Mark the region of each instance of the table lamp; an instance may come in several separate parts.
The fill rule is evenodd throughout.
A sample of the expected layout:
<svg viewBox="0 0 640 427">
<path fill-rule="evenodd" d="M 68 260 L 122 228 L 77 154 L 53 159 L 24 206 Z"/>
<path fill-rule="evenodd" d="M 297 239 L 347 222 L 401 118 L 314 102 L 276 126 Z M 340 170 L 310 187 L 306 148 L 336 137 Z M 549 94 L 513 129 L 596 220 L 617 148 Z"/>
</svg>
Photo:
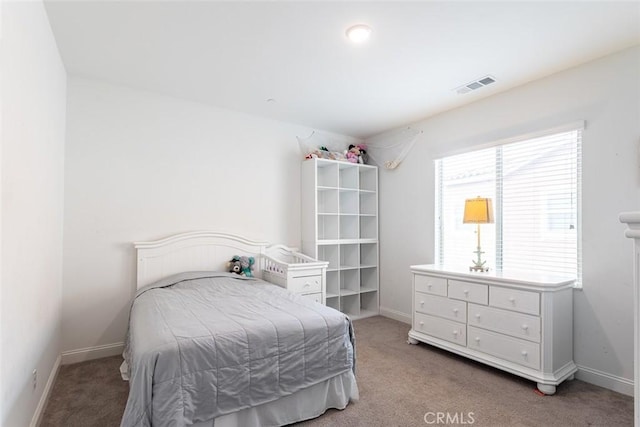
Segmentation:
<svg viewBox="0 0 640 427">
<path fill-rule="evenodd" d="M 481 243 L 480 224 L 494 223 L 492 203 L 490 198 L 479 197 L 472 199 L 467 199 L 465 203 L 463 223 L 468 224 L 477 224 L 477 250 L 473 253 L 477 253 L 477 260 L 473 261 L 473 265 L 468 268 L 471 271 L 487 272 L 489 268 L 485 266 L 486 261 L 482 261 L 481 256 L 482 253 L 481 248 Z"/>
</svg>

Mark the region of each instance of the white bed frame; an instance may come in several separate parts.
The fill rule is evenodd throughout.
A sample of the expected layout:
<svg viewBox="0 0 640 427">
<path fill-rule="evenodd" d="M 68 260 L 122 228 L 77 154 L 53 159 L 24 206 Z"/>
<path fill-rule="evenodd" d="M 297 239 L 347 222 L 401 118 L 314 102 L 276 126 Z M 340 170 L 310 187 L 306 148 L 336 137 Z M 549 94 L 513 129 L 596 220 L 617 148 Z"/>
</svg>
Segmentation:
<svg viewBox="0 0 640 427">
<path fill-rule="evenodd" d="M 227 271 L 227 263 L 235 255 L 254 256 L 253 275 L 261 279 L 264 266 L 264 258 L 270 243 L 259 241 L 254 241 L 237 235 L 208 231 L 197 231 L 178 234 L 160 240 L 145 242 L 135 242 L 134 245 L 137 251 L 137 287 L 139 288 L 173 274 L 190 271 Z"/>
<path fill-rule="evenodd" d="M 267 242 L 255 241 L 237 235 L 208 231 L 198 231 L 178 234 L 160 240 L 134 243 L 137 253 L 137 287 L 139 288 L 173 274 L 190 271 L 227 271 L 227 262 L 235 255 L 253 256 L 255 260 L 253 275 L 263 279 L 263 272 L 267 270 L 270 281 L 278 282 L 287 277 L 287 273 L 306 263 L 317 263 L 326 267 L 326 262 L 320 262 L 299 253 L 295 249 L 280 245 L 270 246 Z M 358 401 L 358 389 L 352 372 L 348 372 L 293 394 L 265 404 L 222 416 L 214 420 L 196 423 L 193 427 L 230 427 L 234 426 L 257 427 L 264 425 L 285 425 L 319 416 L 329 408 L 344 408 L 350 400 Z"/>
</svg>

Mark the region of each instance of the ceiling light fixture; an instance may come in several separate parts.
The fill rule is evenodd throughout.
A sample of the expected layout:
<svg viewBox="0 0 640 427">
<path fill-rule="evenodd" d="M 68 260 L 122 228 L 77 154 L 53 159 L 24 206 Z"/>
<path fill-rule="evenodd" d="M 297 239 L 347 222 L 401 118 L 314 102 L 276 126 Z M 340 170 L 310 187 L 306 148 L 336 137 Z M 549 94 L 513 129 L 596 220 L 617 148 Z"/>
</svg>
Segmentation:
<svg viewBox="0 0 640 427">
<path fill-rule="evenodd" d="M 352 42 L 357 43 L 362 43 L 369 39 L 372 29 L 368 25 L 364 24 L 358 24 L 353 26 L 352 26 L 346 30 L 346 35 Z"/>
</svg>

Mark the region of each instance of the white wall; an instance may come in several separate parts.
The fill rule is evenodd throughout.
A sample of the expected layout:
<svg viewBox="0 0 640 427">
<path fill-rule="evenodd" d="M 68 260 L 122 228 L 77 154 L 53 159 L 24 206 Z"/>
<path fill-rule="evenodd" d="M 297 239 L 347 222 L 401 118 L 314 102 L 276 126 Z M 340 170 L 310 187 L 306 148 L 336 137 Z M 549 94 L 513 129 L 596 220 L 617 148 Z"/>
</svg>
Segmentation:
<svg viewBox="0 0 640 427">
<path fill-rule="evenodd" d="M 42 2 L 2 2 L 2 163 L 2 252 L 1 369 L 2 415 L 0 423 L 5 426 L 26 426 L 30 423 L 50 375 L 54 372 L 60 351 L 60 328 L 62 273 L 62 234 L 66 84 L 66 75 Z M 36 367 L 38 372 L 38 386 L 32 389 L 31 372 Z"/>
<path fill-rule="evenodd" d="M 71 78 L 69 82 L 68 120 L 65 195 L 63 350 L 76 350 L 122 342 L 125 334 L 129 307 L 135 288 L 135 256 L 132 242 L 160 238 L 179 232 L 198 230 L 226 231 L 252 238 L 298 246 L 300 241 L 300 189 L 299 182 L 301 157 L 295 136 L 309 136 L 310 129 L 82 78 Z M 102 352 L 93 352 L 91 357 L 120 349 L 113 347 Z M 72 358 L 67 354 L 66 360 L 80 360 L 82 353 Z"/>
<path fill-rule="evenodd" d="M 411 284 L 408 265 L 434 262 L 434 159 L 478 145 L 579 120 L 587 121 L 583 136 L 583 233 L 584 289 L 574 291 L 574 359 L 581 368 L 581 378 L 629 393 L 633 370 L 632 242 L 624 237 L 624 228 L 618 221 L 618 212 L 640 209 L 640 47 L 636 47 L 422 121 L 414 126 L 424 132 L 407 159 L 394 171 L 380 171 L 381 306 L 384 313 L 399 318 L 411 318 Z"/>
</svg>

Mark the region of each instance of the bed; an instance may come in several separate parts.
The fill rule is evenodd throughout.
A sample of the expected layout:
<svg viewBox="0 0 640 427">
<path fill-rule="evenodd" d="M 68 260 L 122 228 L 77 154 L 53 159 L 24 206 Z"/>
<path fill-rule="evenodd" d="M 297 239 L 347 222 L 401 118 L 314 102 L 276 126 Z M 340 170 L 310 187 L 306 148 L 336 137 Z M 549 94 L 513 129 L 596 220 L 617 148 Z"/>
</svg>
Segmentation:
<svg viewBox="0 0 640 427">
<path fill-rule="evenodd" d="M 351 322 L 346 315 L 262 280 L 263 271 L 270 245 L 229 234 L 206 232 L 182 233 L 159 241 L 137 243 L 137 292 L 132 305 L 122 368 L 123 377 L 130 380 L 130 391 L 121 426 L 188 426 L 205 427 L 285 425 L 319 416 L 330 408 L 342 409 L 359 398 L 355 376 L 355 339 Z M 235 255 L 254 256 L 254 279 L 226 273 L 226 263 Z"/>
</svg>

